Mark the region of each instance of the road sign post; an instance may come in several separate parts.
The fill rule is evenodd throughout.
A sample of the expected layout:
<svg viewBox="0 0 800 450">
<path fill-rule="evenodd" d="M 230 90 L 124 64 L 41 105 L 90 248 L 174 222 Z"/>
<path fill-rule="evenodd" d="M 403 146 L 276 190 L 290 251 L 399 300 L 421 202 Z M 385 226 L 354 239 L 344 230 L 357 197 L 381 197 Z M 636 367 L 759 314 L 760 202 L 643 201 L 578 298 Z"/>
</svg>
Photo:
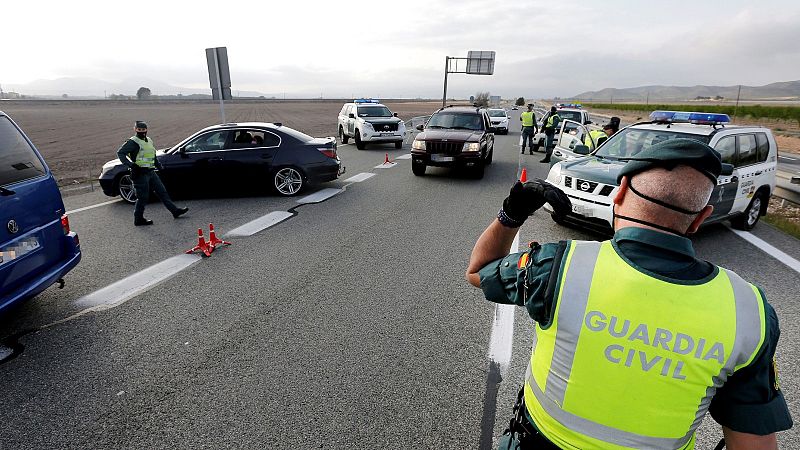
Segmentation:
<svg viewBox="0 0 800 450">
<path fill-rule="evenodd" d="M 226 123 L 224 107 L 224 99 L 232 100 L 230 76 L 226 47 L 218 47 L 216 48 L 206 48 L 206 54 L 208 67 L 210 86 L 212 90 L 212 99 L 219 99 L 222 123 Z"/>
</svg>

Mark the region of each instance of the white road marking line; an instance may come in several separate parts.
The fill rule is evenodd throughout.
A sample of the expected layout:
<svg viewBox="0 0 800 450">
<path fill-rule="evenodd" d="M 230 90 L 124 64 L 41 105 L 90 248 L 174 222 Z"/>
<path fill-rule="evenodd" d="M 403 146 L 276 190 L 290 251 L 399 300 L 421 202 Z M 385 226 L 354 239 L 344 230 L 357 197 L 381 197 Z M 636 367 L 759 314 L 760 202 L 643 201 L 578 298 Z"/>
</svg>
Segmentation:
<svg viewBox="0 0 800 450">
<path fill-rule="evenodd" d="M 67 215 L 75 214 L 84 211 L 89 210 L 122 201 L 122 198 L 118 198 L 116 199 L 89 206 L 80 208 L 66 212 Z"/>
<path fill-rule="evenodd" d="M 410 159 L 412 158 L 412 154 L 408 153 L 408 154 L 401 155 L 396 157 L 395 159 L 399 160 L 403 160 Z"/>
<path fill-rule="evenodd" d="M 397 163 L 391 162 L 387 163 L 384 163 L 374 167 L 376 169 L 386 169 L 391 168 L 397 165 Z"/>
<path fill-rule="evenodd" d="M 500 367 L 501 376 L 505 379 L 505 374 L 509 366 L 512 354 L 513 332 L 514 334 L 514 311 L 515 305 L 501 304 L 495 304 L 495 315 L 491 331 L 488 357 Z M 516 253 L 519 249 L 519 232 L 513 242 L 509 254 Z"/>
<path fill-rule="evenodd" d="M 795 158 L 783 156 L 779 156 L 779 158 L 786 159 L 791 161 L 795 161 L 799 159 L 797 158 Z"/>
<path fill-rule="evenodd" d="M 784 264 L 796 272 L 800 273 L 800 261 L 792 257 L 749 232 L 738 230 L 728 227 L 730 231 L 742 238 Z"/>
<path fill-rule="evenodd" d="M 356 175 L 345 180 L 343 181 L 347 183 L 361 182 L 366 180 L 376 175 L 376 174 L 368 172 L 364 173 L 360 173 Z"/>
<path fill-rule="evenodd" d="M 302 204 L 319 203 L 328 199 L 342 192 L 342 189 L 332 188 L 326 188 L 309 195 L 299 199 L 295 202 Z"/>
<path fill-rule="evenodd" d="M 167 259 L 85 296 L 75 301 L 76 305 L 89 308 L 79 314 L 90 310 L 98 311 L 109 309 L 120 305 L 130 299 L 139 295 L 174 276 L 183 270 L 195 264 L 201 260 L 201 255 L 182 254 Z"/>
<path fill-rule="evenodd" d="M 275 225 L 293 216 L 292 213 L 285 211 L 275 211 L 249 222 L 234 229 L 225 234 L 226 237 L 245 236 L 250 236 Z"/>
</svg>

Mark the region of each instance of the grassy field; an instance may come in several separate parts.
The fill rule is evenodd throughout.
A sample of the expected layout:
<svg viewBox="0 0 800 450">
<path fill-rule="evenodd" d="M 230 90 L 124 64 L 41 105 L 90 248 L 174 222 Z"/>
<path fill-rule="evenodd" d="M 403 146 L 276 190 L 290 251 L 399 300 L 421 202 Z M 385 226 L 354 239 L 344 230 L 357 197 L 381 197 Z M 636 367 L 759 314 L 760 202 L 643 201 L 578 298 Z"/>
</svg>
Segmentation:
<svg viewBox="0 0 800 450">
<path fill-rule="evenodd" d="M 777 120 L 791 121 L 797 123 L 800 127 L 800 107 L 794 106 L 772 106 L 752 105 L 740 106 L 737 108 L 733 105 L 713 105 L 691 104 L 647 104 L 611 103 L 584 103 L 585 106 L 592 108 L 625 111 L 637 111 L 648 112 L 656 110 L 662 110 L 691 111 L 727 114 L 733 118 L 735 112 L 736 117 L 743 118 Z"/>
</svg>

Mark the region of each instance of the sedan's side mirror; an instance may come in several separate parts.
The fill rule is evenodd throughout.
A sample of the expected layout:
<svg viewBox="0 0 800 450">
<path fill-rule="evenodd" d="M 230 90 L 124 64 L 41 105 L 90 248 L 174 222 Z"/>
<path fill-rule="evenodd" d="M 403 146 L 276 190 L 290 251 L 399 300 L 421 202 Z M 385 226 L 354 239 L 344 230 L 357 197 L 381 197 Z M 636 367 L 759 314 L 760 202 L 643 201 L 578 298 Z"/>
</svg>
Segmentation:
<svg viewBox="0 0 800 450">
<path fill-rule="evenodd" d="M 394 112 L 396 113 L 393 113 L 393 117 L 398 117 L 398 113 Z"/>
<path fill-rule="evenodd" d="M 355 114 L 353 113 L 351 113 L 347 116 L 352 119 L 355 118 Z"/>
<path fill-rule="evenodd" d="M 422 124 L 418 124 L 420 125 L 417 125 L 416 129 L 420 131 L 423 131 L 424 129 L 424 125 Z"/>
<path fill-rule="evenodd" d="M 721 174 L 721 175 L 728 176 L 732 175 L 734 166 L 732 164 L 722 163 Z"/>
<path fill-rule="evenodd" d="M 185 156 L 186 154 L 186 148 L 184 147 L 180 147 L 179 149 L 179 153 L 181 156 Z"/>
<path fill-rule="evenodd" d="M 573 152 L 580 155 L 587 155 L 591 152 L 588 146 L 581 144 L 579 144 L 574 146 Z"/>
<path fill-rule="evenodd" d="M 588 120 L 583 124 L 588 125 L 594 123 L 590 120 Z"/>
</svg>

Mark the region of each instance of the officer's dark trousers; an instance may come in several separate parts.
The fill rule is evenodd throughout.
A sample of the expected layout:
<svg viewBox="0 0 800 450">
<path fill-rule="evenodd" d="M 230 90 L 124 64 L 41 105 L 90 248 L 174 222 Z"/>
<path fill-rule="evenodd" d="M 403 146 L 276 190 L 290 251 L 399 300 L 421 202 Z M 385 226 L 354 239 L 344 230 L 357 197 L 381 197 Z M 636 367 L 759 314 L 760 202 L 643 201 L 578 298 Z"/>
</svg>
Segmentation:
<svg viewBox="0 0 800 450">
<path fill-rule="evenodd" d="M 134 209 L 134 219 L 143 219 L 145 206 L 149 200 L 150 193 L 152 190 L 170 212 L 174 213 L 179 209 L 171 200 L 163 184 L 155 171 L 151 170 L 143 170 L 138 174 L 131 177 L 133 182 L 137 197 Z"/>
<path fill-rule="evenodd" d="M 525 126 L 522 130 L 522 150 L 524 150 L 527 144 L 532 152 L 533 146 L 533 139 L 535 132 L 534 127 Z"/>
<path fill-rule="evenodd" d="M 549 161 L 553 152 L 554 144 L 554 132 L 552 133 L 546 133 L 546 154 L 545 158 L 548 162 Z"/>
</svg>

